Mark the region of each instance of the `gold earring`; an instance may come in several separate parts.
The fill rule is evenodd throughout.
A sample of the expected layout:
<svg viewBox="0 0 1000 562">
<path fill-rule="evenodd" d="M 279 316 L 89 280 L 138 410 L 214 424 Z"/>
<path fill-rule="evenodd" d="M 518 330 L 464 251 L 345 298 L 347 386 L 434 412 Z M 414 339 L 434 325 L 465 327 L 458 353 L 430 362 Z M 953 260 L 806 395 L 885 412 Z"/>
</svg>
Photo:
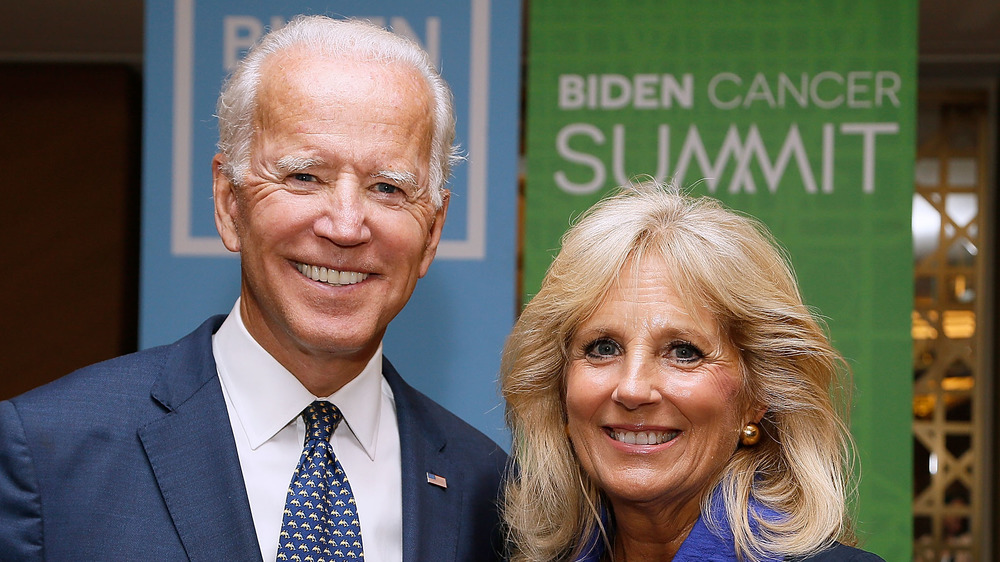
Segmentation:
<svg viewBox="0 0 1000 562">
<path fill-rule="evenodd" d="M 742 429 L 740 439 L 741 444 L 748 447 L 756 445 L 759 441 L 761 437 L 761 433 L 759 425 L 753 422 L 748 422 Z"/>
</svg>

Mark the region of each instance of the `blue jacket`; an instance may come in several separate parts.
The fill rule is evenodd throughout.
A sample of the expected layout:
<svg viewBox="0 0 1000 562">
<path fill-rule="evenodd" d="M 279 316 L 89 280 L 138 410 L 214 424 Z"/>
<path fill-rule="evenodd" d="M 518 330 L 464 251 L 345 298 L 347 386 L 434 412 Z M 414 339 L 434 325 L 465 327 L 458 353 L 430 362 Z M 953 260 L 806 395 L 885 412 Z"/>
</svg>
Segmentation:
<svg viewBox="0 0 1000 562">
<path fill-rule="evenodd" d="M 261 560 L 231 427 L 212 352 L 211 336 L 224 319 L 216 316 L 178 342 L 90 366 L 8 401 L 0 402 L 0 560 Z M 499 520 L 496 502 L 507 455 L 491 440 L 405 383 L 387 360 L 382 370 L 395 396 L 402 458 L 403 548 L 405 561 L 460 561 L 497 559 Z M 427 471 L 447 478 L 447 490 L 427 483 Z"/>
</svg>

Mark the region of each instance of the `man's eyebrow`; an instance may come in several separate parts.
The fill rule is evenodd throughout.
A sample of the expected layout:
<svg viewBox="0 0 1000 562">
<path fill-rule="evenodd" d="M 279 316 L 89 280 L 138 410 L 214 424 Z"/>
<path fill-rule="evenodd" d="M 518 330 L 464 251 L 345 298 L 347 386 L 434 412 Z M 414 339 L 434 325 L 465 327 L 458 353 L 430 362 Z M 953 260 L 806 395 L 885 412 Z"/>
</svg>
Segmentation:
<svg viewBox="0 0 1000 562">
<path fill-rule="evenodd" d="M 282 156 L 275 164 L 276 168 L 281 171 L 289 173 L 293 173 L 305 170 L 315 166 L 322 166 L 326 163 L 321 158 L 293 156 Z"/>
<path fill-rule="evenodd" d="M 407 184 L 415 186 L 417 185 L 417 180 L 416 175 L 411 172 L 405 171 L 381 170 L 373 174 L 373 177 L 387 179 L 397 183 Z"/>
</svg>

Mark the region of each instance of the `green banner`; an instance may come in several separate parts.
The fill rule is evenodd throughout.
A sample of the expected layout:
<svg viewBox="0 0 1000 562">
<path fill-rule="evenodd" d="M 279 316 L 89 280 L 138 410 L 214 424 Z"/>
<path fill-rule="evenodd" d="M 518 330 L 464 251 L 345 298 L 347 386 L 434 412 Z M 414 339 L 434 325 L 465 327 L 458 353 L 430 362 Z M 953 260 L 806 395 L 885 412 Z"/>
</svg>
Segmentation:
<svg viewBox="0 0 1000 562">
<path fill-rule="evenodd" d="M 913 291 L 911 232 L 915 129 L 917 3 L 899 0 L 829 1 L 644 1 L 549 0 L 530 3 L 526 135 L 527 157 L 523 300 L 535 293 L 570 221 L 614 187 L 640 176 L 671 180 L 763 219 L 792 257 L 806 302 L 826 317 L 836 346 L 848 359 L 856 376 L 852 428 L 858 445 L 861 470 L 859 532 L 864 546 L 890 560 L 910 559 L 912 474 L 910 317 Z"/>
</svg>

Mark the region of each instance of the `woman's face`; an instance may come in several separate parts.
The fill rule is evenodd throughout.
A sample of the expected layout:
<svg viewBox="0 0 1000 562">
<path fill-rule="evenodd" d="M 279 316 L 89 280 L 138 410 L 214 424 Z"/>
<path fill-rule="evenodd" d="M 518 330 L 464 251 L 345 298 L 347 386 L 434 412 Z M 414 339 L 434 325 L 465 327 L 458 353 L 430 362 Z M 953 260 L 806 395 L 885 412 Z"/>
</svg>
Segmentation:
<svg viewBox="0 0 1000 562">
<path fill-rule="evenodd" d="M 752 419 L 748 407 L 739 404 L 741 382 L 737 355 L 731 344 L 721 338 L 717 321 L 703 308 L 671 289 L 672 270 L 660 257 L 645 257 L 636 271 L 627 263 L 618 282 L 597 311 L 579 326 L 572 341 L 566 376 L 566 404 L 569 436 L 583 468 L 617 506 L 620 502 L 696 510 L 701 496 L 734 452 L 742 426 Z"/>
</svg>

